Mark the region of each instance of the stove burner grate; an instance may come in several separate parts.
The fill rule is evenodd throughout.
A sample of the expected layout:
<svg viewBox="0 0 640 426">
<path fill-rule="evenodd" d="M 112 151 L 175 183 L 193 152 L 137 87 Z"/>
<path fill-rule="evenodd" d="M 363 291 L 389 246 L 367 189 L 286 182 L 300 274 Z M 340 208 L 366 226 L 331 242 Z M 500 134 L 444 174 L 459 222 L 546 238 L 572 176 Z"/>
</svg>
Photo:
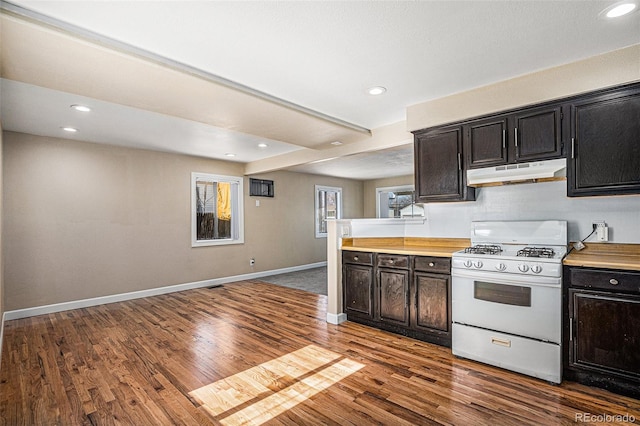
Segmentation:
<svg viewBox="0 0 640 426">
<path fill-rule="evenodd" d="M 501 247 L 497 245 L 477 245 L 465 248 L 464 252 L 474 254 L 487 254 L 494 255 L 498 254 L 503 251 Z"/>
<path fill-rule="evenodd" d="M 526 247 L 517 252 L 517 256 L 524 257 L 550 258 L 554 257 L 555 253 L 553 249 L 544 247 Z"/>
</svg>

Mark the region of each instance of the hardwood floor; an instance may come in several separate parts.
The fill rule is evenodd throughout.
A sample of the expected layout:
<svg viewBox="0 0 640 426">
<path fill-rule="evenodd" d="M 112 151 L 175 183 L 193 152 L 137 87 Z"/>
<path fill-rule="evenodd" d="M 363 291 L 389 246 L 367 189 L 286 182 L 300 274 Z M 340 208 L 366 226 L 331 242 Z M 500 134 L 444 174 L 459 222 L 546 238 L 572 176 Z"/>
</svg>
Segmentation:
<svg viewBox="0 0 640 426">
<path fill-rule="evenodd" d="M 326 297 L 256 281 L 245 281 L 211 289 L 200 289 L 6 322 L 0 378 L 0 412 L 3 425 L 39 425 L 122 424 L 141 425 L 280 424 L 285 425 L 318 424 L 363 425 L 368 424 L 539 425 L 570 424 L 590 416 L 631 416 L 640 423 L 640 401 L 569 382 L 556 386 L 525 376 L 453 357 L 448 349 L 347 322 L 338 326 L 325 323 Z"/>
</svg>

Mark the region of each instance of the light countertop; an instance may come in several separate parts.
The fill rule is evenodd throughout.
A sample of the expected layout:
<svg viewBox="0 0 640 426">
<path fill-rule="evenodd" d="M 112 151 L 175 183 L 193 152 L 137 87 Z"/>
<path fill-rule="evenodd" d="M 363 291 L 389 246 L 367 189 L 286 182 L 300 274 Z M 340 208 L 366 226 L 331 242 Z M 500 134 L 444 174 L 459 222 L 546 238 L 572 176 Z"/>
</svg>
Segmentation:
<svg viewBox="0 0 640 426">
<path fill-rule="evenodd" d="M 464 249 L 470 245 L 470 240 L 462 238 L 429 238 L 407 237 L 393 237 L 389 238 L 343 238 L 341 250 L 397 254 L 415 255 L 422 256 L 451 257 L 454 252 Z"/>
<path fill-rule="evenodd" d="M 587 267 L 640 271 L 640 244 L 593 243 L 585 243 L 585 248 L 580 251 L 572 250 L 563 261 L 564 265 Z"/>
</svg>

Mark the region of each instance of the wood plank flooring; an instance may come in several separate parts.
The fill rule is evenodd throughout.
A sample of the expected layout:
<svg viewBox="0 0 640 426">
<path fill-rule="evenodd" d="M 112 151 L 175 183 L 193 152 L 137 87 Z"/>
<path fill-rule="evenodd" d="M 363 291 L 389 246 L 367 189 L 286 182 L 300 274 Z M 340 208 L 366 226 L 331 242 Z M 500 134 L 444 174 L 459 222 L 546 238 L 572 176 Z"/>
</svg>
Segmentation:
<svg viewBox="0 0 640 426">
<path fill-rule="evenodd" d="M 565 381 L 561 386 L 451 356 L 451 350 L 348 322 L 338 326 L 325 323 L 326 297 L 256 281 L 245 281 L 210 289 L 200 289 L 6 322 L 0 377 L 0 407 L 1 425 L 221 425 L 248 424 L 303 425 L 309 424 L 350 425 L 384 424 L 389 425 L 544 425 L 571 424 L 587 416 L 631 416 L 640 423 L 640 401 Z"/>
</svg>

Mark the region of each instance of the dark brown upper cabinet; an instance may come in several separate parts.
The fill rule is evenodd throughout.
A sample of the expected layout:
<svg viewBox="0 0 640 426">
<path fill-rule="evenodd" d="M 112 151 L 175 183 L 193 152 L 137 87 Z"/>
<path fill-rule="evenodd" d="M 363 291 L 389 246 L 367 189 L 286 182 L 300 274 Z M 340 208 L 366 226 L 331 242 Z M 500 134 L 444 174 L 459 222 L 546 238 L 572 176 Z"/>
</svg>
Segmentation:
<svg viewBox="0 0 640 426">
<path fill-rule="evenodd" d="M 514 114 L 513 119 L 514 126 L 513 131 L 514 137 L 515 161 L 520 162 L 542 160 L 557 158 L 561 157 L 563 153 L 562 134 L 562 121 L 563 115 L 561 106 L 550 106 L 540 108 L 528 109 L 518 113 Z"/>
<path fill-rule="evenodd" d="M 568 155 L 568 196 L 583 196 L 629 194 L 640 194 L 640 85 L 636 84 L 576 99 L 570 103 L 570 124 L 571 144 Z"/>
<path fill-rule="evenodd" d="M 636 82 L 550 102 L 530 106 L 414 132 L 416 202 L 466 201 L 475 200 L 475 189 L 466 186 L 466 171 L 472 169 L 567 157 L 567 195 L 571 197 L 605 195 L 640 194 L 640 83 Z"/>
<path fill-rule="evenodd" d="M 414 147 L 416 202 L 463 201 L 475 200 L 475 189 L 466 187 L 466 174 L 463 169 L 462 142 L 462 125 L 427 130 L 414 133 Z"/>
<path fill-rule="evenodd" d="M 466 125 L 464 129 L 465 142 L 464 146 L 467 157 L 466 162 L 468 168 L 479 168 L 506 164 L 508 160 L 507 151 L 507 125 L 508 121 L 506 116 L 502 117 L 492 117 L 488 119 L 479 120 Z"/>
<path fill-rule="evenodd" d="M 551 159 L 563 157 L 562 126 L 562 107 L 557 104 L 543 107 L 523 109 L 515 113 L 501 114 L 469 122 L 464 127 L 464 150 L 466 154 L 466 167 L 470 169 L 495 166 L 511 163 Z"/>
</svg>

